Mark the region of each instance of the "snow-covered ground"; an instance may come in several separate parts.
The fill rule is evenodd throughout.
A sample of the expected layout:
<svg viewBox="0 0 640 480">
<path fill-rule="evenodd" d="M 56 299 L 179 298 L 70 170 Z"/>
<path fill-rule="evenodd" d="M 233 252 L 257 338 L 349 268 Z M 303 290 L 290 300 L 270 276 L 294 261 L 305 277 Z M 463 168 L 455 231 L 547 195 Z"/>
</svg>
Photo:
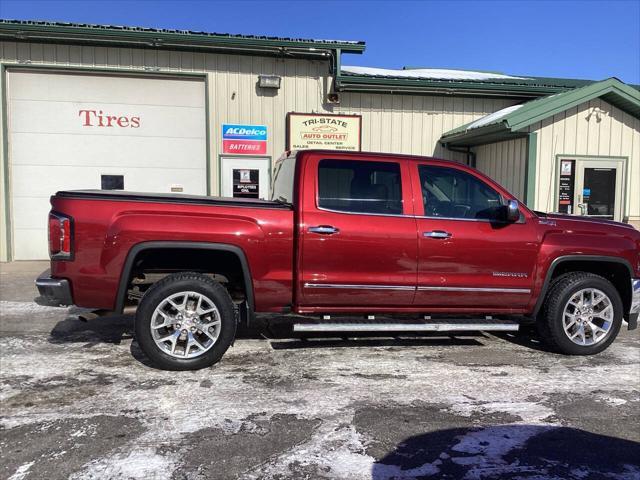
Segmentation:
<svg viewBox="0 0 640 480">
<path fill-rule="evenodd" d="M 24 302 L 0 302 L 3 321 L 11 321 L 11 332 L 0 335 L 0 478 L 24 479 L 171 478 L 279 478 L 383 479 L 402 478 L 527 479 L 640 478 L 640 334 L 626 331 L 609 350 L 596 357 L 565 357 L 540 351 L 537 343 L 526 336 L 501 338 L 487 335 L 424 338 L 298 341 L 282 338 L 244 338 L 237 341 L 217 367 L 196 372 L 166 372 L 151 368 L 130 337 L 131 323 L 127 317 L 79 322 L 70 310 L 40 307 Z M 41 332 L 15 332 L 20 322 L 42 325 Z"/>
</svg>

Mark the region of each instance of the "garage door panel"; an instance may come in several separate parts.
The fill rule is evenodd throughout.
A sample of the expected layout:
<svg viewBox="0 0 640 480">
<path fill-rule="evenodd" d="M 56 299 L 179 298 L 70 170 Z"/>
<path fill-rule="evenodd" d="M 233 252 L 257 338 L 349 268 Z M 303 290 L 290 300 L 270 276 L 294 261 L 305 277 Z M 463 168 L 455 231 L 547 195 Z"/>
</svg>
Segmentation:
<svg viewBox="0 0 640 480">
<path fill-rule="evenodd" d="M 206 194 L 207 177 L 205 92 L 204 81 L 159 77 L 123 77 L 100 74 L 66 74 L 37 71 L 23 72 L 9 69 L 8 73 L 7 92 L 9 102 L 8 135 L 13 247 L 14 259 L 47 259 L 47 214 L 50 208 L 49 199 L 55 191 L 78 189 L 101 189 L 101 175 L 123 175 L 125 190 L 133 191 L 169 193 L 174 186 L 189 194 Z M 98 115 L 101 110 L 103 118 L 101 128 Z M 113 117 L 109 128 L 108 114 Z M 86 110 L 97 112 L 87 116 Z"/>
<path fill-rule="evenodd" d="M 42 195 L 44 196 L 22 197 L 19 199 L 21 206 L 19 215 L 15 215 L 13 219 L 13 228 L 17 230 L 26 229 L 46 229 L 47 223 L 48 213 L 50 209 L 49 199 L 50 195 Z"/>
<path fill-rule="evenodd" d="M 204 82 L 199 79 L 180 79 L 162 78 L 155 82 L 148 77 L 83 75 L 58 73 L 53 73 L 35 72 L 15 72 L 10 75 L 20 75 L 20 82 L 11 86 L 10 99 L 19 99 L 86 103 L 90 102 L 109 103 L 121 103 L 135 105 L 158 105 L 204 107 Z"/>
<path fill-rule="evenodd" d="M 43 228 L 37 229 L 14 229 L 13 241 L 14 249 L 14 258 L 23 260 L 32 259 L 44 259 L 48 258 L 48 249 L 47 244 L 48 240 L 47 235 L 47 231 Z"/>
<path fill-rule="evenodd" d="M 54 193 L 59 190 L 92 189 L 101 189 L 101 175 L 123 175 L 125 190 L 136 191 L 170 193 L 172 184 L 182 185 L 184 192 L 194 194 L 206 194 L 206 179 L 203 171 L 195 169 L 165 168 L 105 167 L 99 170 L 90 166 L 59 166 L 51 170 L 43 169 L 39 166 L 15 166 L 13 189 L 13 196 L 16 202 L 23 198 L 39 197 L 47 200 Z"/>
<path fill-rule="evenodd" d="M 206 147 L 202 139 L 184 138 L 128 137 L 104 137 L 100 136 L 82 137 L 69 134 L 60 134 L 44 136 L 34 133 L 14 133 L 9 150 L 13 165 L 71 165 L 100 167 L 113 166 L 128 166 L 172 168 L 178 165 L 182 168 L 203 170 L 203 162 L 206 157 Z"/>
<path fill-rule="evenodd" d="M 79 135 L 118 136 L 145 136 L 162 137 L 205 138 L 204 120 L 204 108 L 165 106 L 114 104 L 54 102 L 22 100 L 12 100 L 10 106 L 10 129 L 18 134 L 22 132 L 52 134 L 67 133 Z M 173 122 L 167 122 L 167 118 L 171 118 Z"/>
</svg>

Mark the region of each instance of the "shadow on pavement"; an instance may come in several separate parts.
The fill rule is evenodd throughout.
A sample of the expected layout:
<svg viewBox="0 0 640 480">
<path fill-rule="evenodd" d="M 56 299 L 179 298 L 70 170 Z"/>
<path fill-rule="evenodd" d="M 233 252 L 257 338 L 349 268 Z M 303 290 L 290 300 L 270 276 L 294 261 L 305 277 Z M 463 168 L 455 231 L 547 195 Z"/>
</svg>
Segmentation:
<svg viewBox="0 0 640 480">
<path fill-rule="evenodd" d="M 72 309 L 71 315 L 56 324 L 50 333 L 49 341 L 53 343 L 105 343 L 120 344 L 122 340 L 132 339 L 133 335 L 133 316 L 129 315 L 125 315 L 97 318 L 86 321 L 81 321 Z"/>
<path fill-rule="evenodd" d="M 540 337 L 534 325 L 529 326 L 521 326 L 519 332 L 495 332 L 493 336 L 514 344 L 534 350 L 549 353 L 553 353 L 553 350 L 549 349 L 544 343 Z"/>
<path fill-rule="evenodd" d="M 460 428 L 437 431 L 408 438 L 375 463 L 372 469 L 372 480 L 398 478 L 481 478 L 485 480 L 560 478 L 590 479 L 605 478 L 629 479 L 640 477 L 640 443 L 623 439 L 596 434 L 574 428 L 538 425 L 503 425 L 484 428 Z"/>
</svg>

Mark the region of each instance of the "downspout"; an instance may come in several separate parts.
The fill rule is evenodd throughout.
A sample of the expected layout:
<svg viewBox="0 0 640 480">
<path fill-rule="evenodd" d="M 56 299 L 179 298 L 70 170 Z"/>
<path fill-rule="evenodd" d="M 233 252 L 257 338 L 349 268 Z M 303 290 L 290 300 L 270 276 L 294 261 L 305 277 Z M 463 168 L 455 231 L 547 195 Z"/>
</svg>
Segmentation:
<svg viewBox="0 0 640 480">
<path fill-rule="evenodd" d="M 342 49 L 338 48 L 331 52 L 332 58 L 331 66 L 332 70 L 333 78 L 333 86 L 332 91 L 337 93 L 340 89 L 340 80 L 339 80 L 341 65 L 341 50 Z"/>
<path fill-rule="evenodd" d="M 463 147 L 455 147 L 445 142 L 440 142 L 446 150 L 453 152 L 466 154 L 467 157 L 466 164 L 474 168 L 476 167 L 476 154 L 471 150 L 471 146 Z"/>
</svg>

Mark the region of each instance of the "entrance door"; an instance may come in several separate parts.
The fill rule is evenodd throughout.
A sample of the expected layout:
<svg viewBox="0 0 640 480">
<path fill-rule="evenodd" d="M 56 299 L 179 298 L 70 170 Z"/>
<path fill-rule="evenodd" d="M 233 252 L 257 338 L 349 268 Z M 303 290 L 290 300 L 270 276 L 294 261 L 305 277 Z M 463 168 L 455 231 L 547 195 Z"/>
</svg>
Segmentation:
<svg viewBox="0 0 640 480">
<path fill-rule="evenodd" d="M 623 161 L 577 160 L 576 173 L 575 203 L 577 207 L 575 213 L 580 215 L 620 221 L 622 220 L 623 176 Z"/>
<path fill-rule="evenodd" d="M 269 195 L 270 175 L 270 159 L 266 157 L 222 157 L 221 160 L 221 194 L 225 197 L 243 198 L 268 199 Z"/>
</svg>

